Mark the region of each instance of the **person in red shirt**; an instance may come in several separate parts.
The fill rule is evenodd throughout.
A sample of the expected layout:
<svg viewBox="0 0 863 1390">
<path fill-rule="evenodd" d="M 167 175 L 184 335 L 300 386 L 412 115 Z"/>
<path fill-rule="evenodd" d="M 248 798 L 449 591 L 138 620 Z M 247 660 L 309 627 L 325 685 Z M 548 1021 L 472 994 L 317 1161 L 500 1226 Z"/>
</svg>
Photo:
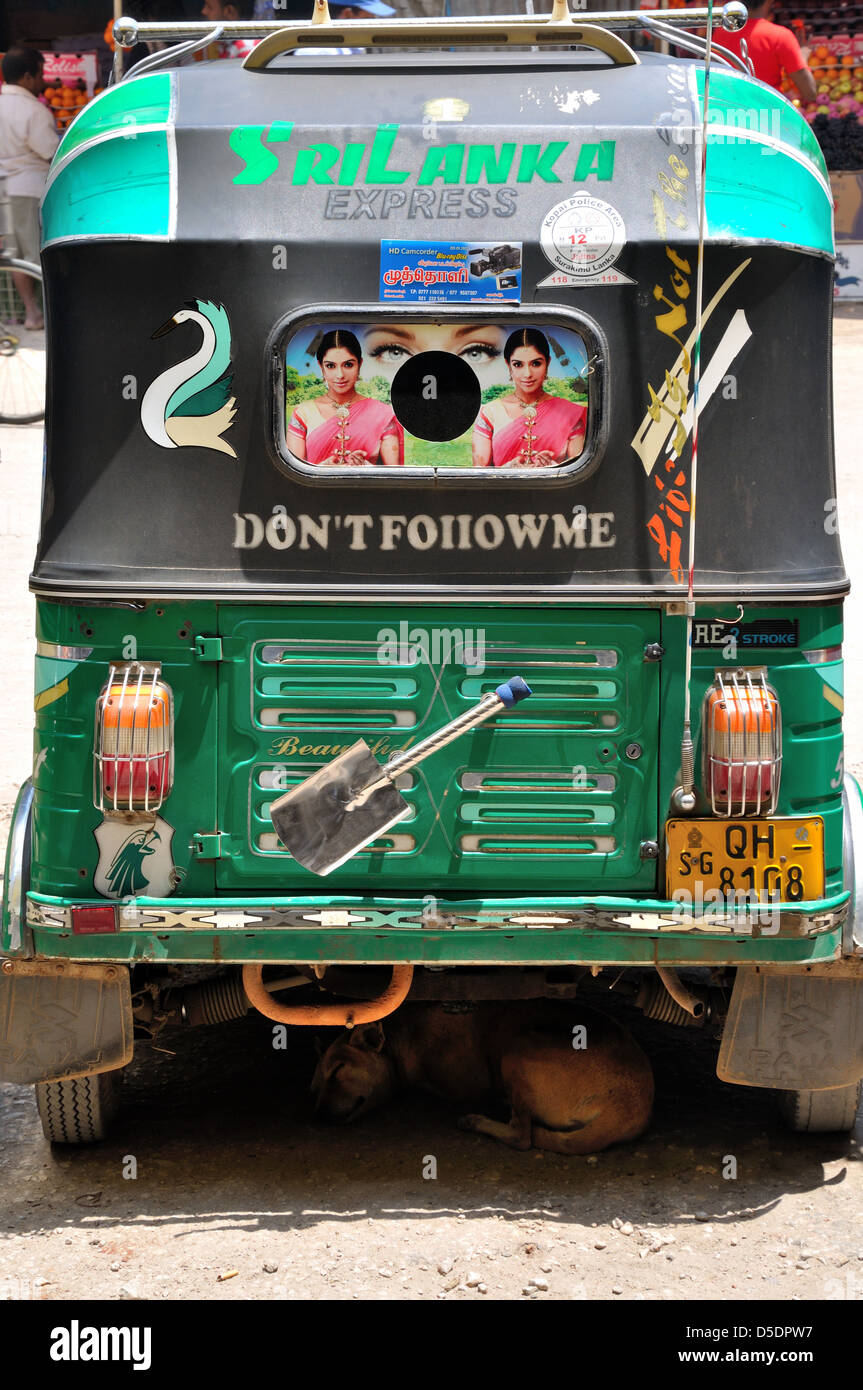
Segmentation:
<svg viewBox="0 0 863 1390">
<path fill-rule="evenodd" d="M 721 29 L 713 29 L 713 42 L 741 55 L 741 40 L 746 41 L 749 56 L 757 78 L 780 91 L 783 70 L 794 83 L 804 103 L 814 101 L 818 92 L 814 76 L 806 64 L 797 39 L 791 30 L 770 20 L 773 0 L 764 0 L 761 4 L 748 4 L 749 19 L 742 29 L 734 33 Z"/>
</svg>

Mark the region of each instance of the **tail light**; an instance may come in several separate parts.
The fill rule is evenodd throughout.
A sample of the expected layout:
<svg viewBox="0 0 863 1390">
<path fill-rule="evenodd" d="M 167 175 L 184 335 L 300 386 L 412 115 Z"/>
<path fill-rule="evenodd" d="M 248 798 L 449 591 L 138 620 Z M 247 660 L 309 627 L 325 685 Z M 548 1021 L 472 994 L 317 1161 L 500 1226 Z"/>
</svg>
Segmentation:
<svg viewBox="0 0 863 1390">
<path fill-rule="evenodd" d="M 170 687 L 160 679 L 160 663 L 131 662 L 112 665 L 107 683 L 101 691 L 96 708 L 94 755 L 94 802 L 101 811 L 156 811 L 171 792 L 173 778 L 173 699 Z"/>
<path fill-rule="evenodd" d="M 113 933 L 117 930 L 115 910 L 113 906 L 99 906 L 77 907 L 73 906 L 71 910 L 72 930 L 74 934 L 87 935 Z"/>
<path fill-rule="evenodd" d="M 714 687 L 707 694 L 703 730 L 705 788 L 715 814 L 723 815 L 769 815 L 775 810 L 781 771 L 781 712 L 775 692 L 767 684 L 765 671 L 717 671 Z"/>
</svg>

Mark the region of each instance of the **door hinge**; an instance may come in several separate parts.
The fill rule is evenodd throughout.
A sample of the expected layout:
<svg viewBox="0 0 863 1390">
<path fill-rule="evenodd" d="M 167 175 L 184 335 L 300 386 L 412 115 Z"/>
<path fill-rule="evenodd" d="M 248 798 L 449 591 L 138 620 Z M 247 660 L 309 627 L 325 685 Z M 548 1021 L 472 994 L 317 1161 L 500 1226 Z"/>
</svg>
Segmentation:
<svg viewBox="0 0 863 1390">
<path fill-rule="evenodd" d="M 204 859 L 215 859 L 230 857 L 230 836 L 224 832 L 214 831 L 216 832 L 197 832 L 192 836 L 191 849 L 193 857 Z"/>
<path fill-rule="evenodd" d="M 223 660 L 223 645 L 221 637 L 215 636 L 207 636 L 197 635 L 195 639 L 194 647 L 196 659 L 203 662 L 218 662 Z"/>
</svg>

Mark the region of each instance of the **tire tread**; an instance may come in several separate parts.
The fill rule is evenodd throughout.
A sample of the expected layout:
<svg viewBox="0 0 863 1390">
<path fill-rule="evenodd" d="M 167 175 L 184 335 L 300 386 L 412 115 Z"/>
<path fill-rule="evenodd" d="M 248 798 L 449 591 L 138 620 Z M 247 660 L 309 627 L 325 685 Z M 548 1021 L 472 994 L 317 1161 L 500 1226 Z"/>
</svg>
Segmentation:
<svg viewBox="0 0 863 1390">
<path fill-rule="evenodd" d="M 45 1138 L 54 1143 L 91 1143 L 107 1138 L 118 1105 L 120 1071 L 94 1074 L 70 1079 L 37 1083 L 35 1089 L 38 1109 Z"/>
<path fill-rule="evenodd" d="M 786 1127 L 795 1132 L 821 1133 L 850 1132 L 854 1128 L 863 1086 L 863 1080 L 850 1085 L 826 1090 L 781 1091 L 778 1096 L 780 1115 Z"/>
</svg>

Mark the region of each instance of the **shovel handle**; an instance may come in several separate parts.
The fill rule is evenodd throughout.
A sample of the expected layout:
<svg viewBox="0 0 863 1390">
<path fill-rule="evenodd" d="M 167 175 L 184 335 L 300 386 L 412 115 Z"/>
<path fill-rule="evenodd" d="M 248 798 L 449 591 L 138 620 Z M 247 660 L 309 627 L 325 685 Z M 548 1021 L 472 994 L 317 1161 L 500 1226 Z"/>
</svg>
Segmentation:
<svg viewBox="0 0 863 1390">
<path fill-rule="evenodd" d="M 511 708 L 520 701 L 530 696 L 532 692 L 523 679 L 517 675 L 485 695 L 477 704 L 423 740 L 413 748 L 392 756 L 382 770 L 383 777 L 392 782 L 402 773 L 406 772 L 470 729 L 478 725 L 500 710 Z"/>
</svg>

